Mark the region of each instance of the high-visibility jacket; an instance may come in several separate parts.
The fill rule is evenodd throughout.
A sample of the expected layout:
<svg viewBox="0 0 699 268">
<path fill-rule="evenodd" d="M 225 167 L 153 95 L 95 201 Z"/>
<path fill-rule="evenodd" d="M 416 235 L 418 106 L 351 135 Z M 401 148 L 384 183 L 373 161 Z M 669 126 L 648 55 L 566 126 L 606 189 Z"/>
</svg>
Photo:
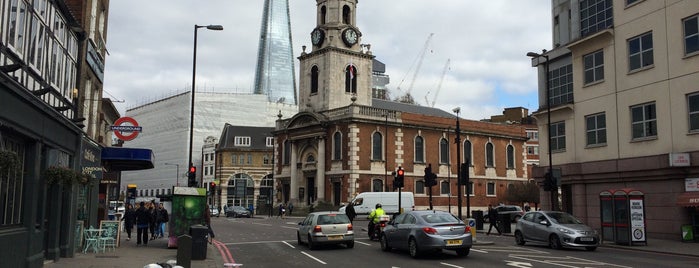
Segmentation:
<svg viewBox="0 0 699 268">
<path fill-rule="evenodd" d="M 369 214 L 368 219 L 372 220 L 375 223 L 379 223 L 379 220 L 380 216 L 385 215 L 385 211 L 380 207 L 374 210 Z"/>
</svg>

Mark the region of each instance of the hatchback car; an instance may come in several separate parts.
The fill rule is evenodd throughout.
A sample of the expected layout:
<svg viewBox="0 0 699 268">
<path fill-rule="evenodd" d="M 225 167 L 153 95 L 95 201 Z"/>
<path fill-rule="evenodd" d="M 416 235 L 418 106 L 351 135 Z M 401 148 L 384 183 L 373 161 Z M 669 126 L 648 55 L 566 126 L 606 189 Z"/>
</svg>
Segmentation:
<svg viewBox="0 0 699 268">
<path fill-rule="evenodd" d="M 406 212 L 397 216 L 392 220 L 388 222 L 380 239 L 381 247 L 383 251 L 389 251 L 393 248 L 404 250 L 408 250 L 410 255 L 415 258 L 428 251 L 454 250 L 458 256 L 467 256 L 472 246 L 472 239 L 470 227 L 451 213 L 445 211 L 429 210 L 422 211 L 412 211 Z"/>
<path fill-rule="evenodd" d="M 232 207 L 227 207 L 225 213 L 227 218 L 228 217 L 232 217 L 236 218 L 243 217 L 250 218 L 251 214 L 249 210 L 241 206 L 230 206 Z"/>
<path fill-rule="evenodd" d="M 498 215 L 508 215 L 510 222 L 514 223 L 518 221 L 524 214 L 525 213 L 520 206 L 512 205 L 500 205 L 493 208 L 497 211 L 498 211 Z M 484 216 L 483 221 L 487 223 L 489 222 L 488 212 L 487 209 L 484 213 L 483 218 Z"/>
<path fill-rule="evenodd" d="M 523 245 L 527 242 L 547 243 L 552 249 L 559 249 L 563 247 L 571 247 L 584 248 L 591 251 L 596 249 L 600 240 L 598 232 L 592 228 L 584 224 L 572 215 L 565 212 L 555 211 L 532 211 L 526 213 L 517 223 L 514 235 L 517 245 Z"/>
<path fill-rule="evenodd" d="M 316 249 L 319 245 L 336 244 L 345 244 L 347 248 L 354 248 L 354 233 L 352 224 L 346 214 L 334 211 L 325 211 L 323 212 L 314 212 L 309 214 L 302 222 L 298 223 L 297 237 L 298 245 L 306 243 L 311 250 Z"/>
</svg>

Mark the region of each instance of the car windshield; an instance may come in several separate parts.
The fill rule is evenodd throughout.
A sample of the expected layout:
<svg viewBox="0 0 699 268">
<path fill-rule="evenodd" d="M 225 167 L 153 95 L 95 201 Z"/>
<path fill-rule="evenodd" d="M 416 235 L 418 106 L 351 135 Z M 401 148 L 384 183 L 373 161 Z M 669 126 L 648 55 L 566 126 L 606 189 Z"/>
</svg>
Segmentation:
<svg viewBox="0 0 699 268">
<path fill-rule="evenodd" d="M 429 213 L 431 214 L 427 214 L 421 215 L 421 218 L 426 222 L 432 224 L 454 223 L 459 223 L 459 221 L 457 218 L 450 214 L 444 213 L 433 213 L 435 214 Z"/>
<path fill-rule="evenodd" d="M 349 218 L 345 215 L 347 214 L 327 214 L 323 215 L 320 215 L 317 222 L 319 225 L 332 224 L 341 224 L 350 223 Z"/>
<path fill-rule="evenodd" d="M 561 224 L 582 224 L 582 222 L 573 216 L 567 213 L 557 212 L 550 212 L 552 213 L 548 213 L 548 215 L 554 223 Z"/>
</svg>

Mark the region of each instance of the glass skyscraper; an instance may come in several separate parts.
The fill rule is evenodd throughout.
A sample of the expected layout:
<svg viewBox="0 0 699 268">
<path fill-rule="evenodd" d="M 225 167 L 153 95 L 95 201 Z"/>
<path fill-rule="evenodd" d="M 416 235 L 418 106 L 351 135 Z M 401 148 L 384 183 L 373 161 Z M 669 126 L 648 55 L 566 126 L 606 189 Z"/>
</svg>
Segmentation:
<svg viewBox="0 0 699 268">
<path fill-rule="evenodd" d="M 266 94 L 269 102 L 284 103 L 297 105 L 295 74 L 290 25 L 289 4 L 288 0 L 265 0 L 258 51 L 257 67 L 255 78 L 255 86 L 254 93 L 259 94 Z"/>
</svg>

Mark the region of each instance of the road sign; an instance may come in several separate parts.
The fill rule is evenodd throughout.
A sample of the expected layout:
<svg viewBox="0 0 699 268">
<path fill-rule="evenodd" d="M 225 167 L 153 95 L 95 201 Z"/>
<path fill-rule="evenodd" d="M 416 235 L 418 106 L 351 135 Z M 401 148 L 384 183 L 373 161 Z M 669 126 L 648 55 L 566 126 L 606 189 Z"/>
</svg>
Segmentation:
<svg viewBox="0 0 699 268">
<path fill-rule="evenodd" d="M 136 120 L 130 117 L 122 117 L 117 119 L 114 124 L 111 128 L 114 132 L 115 136 L 120 139 L 126 141 L 132 140 L 137 137 L 138 133 L 142 131 L 142 127 L 139 127 Z M 129 123 L 131 125 L 121 125 L 125 123 Z"/>
</svg>

